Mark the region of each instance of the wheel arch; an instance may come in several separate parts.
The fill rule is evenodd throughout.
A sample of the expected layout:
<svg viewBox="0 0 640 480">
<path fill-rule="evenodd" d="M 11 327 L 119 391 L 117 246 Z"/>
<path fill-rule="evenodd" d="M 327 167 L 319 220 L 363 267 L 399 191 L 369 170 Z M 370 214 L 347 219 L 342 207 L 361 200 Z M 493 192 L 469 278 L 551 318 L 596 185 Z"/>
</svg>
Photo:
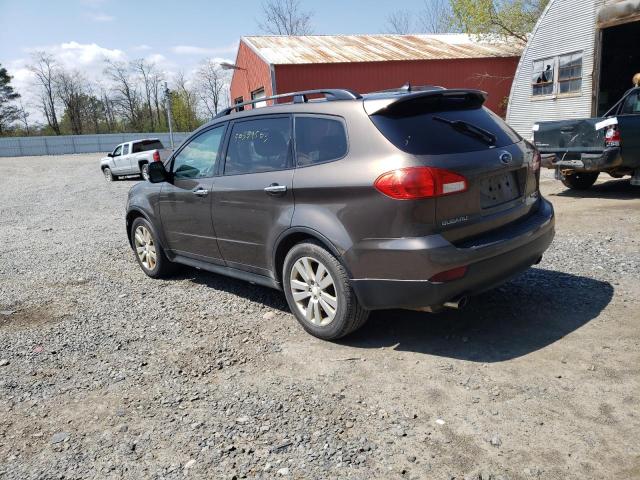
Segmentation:
<svg viewBox="0 0 640 480">
<path fill-rule="evenodd" d="M 273 252 L 273 272 L 275 277 L 278 282 L 282 283 L 282 270 L 285 258 L 287 254 L 296 244 L 304 242 L 306 240 L 313 240 L 319 243 L 336 257 L 343 265 L 348 274 L 350 275 L 349 267 L 342 262 L 342 255 L 332 242 L 326 237 L 316 230 L 306 227 L 294 227 L 287 230 L 281 234 L 276 242 Z"/>
<path fill-rule="evenodd" d="M 143 210 L 136 208 L 132 208 L 127 212 L 126 217 L 126 227 L 128 240 L 131 247 L 133 249 L 132 232 L 132 226 L 135 220 L 141 217 L 148 221 L 149 223 L 153 224 L 152 220 L 149 217 Z"/>
</svg>

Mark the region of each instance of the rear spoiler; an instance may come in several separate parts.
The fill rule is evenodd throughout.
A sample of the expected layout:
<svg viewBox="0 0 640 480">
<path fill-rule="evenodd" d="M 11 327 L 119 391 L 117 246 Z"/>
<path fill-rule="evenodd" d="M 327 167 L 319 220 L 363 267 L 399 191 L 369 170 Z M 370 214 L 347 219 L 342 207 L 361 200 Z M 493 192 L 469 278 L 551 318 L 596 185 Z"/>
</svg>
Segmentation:
<svg viewBox="0 0 640 480">
<path fill-rule="evenodd" d="M 415 100 L 427 97 L 454 98 L 466 97 L 475 104 L 483 105 L 489 95 L 484 91 L 472 89 L 444 89 L 442 90 L 431 90 L 414 92 L 387 98 L 373 98 L 367 99 L 365 96 L 364 107 L 366 112 L 369 116 L 387 113 L 398 107 Z"/>
</svg>

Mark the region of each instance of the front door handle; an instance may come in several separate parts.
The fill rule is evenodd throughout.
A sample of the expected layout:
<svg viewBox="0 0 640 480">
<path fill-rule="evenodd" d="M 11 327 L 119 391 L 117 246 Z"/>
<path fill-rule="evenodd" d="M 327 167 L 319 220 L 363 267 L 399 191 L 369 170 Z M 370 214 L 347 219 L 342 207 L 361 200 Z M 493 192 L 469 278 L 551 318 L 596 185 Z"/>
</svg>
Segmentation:
<svg viewBox="0 0 640 480">
<path fill-rule="evenodd" d="M 287 191 L 287 187 L 285 185 L 281 185 L 277 184 L 274 183 L 264 189 L 265 192 L 272 195 L 285 193 Z"/>
<path fill-rule="evenodd" d="M 193 191 L 193 194 L 203 197 L 208 195 L 209 191 L 210 190 L 204 189 L 201 187 L 200 186 L 197 190 Z"/>
</svg>

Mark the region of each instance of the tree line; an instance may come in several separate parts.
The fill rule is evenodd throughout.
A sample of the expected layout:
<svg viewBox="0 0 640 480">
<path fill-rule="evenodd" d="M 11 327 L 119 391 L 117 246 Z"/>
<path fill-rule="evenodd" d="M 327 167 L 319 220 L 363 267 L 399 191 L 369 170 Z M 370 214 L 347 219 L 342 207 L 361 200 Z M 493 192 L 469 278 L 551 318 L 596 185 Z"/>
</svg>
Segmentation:
<svg viewBox="0 0 640 480">
<path fill-rule="evenodd" d="M 12 76 L 0 64 L 0 135 L 24 136 L 37 135 L 97 134 L 127 132 L 168 132 L 167 106 L 170 101 L 173 128 L 177 131 L 191 131 L 217 114 L 219 110 L 228 105 L 228 87 L 231 76 L 212 59 L 205 59 L 199 65 L 193 77 L 189 80 L 182 71 L 170 76 L 155 63 L 144 59 L 138 59 L 128 62 L 105 59 L 102 80 L 90 80 L 83 72 L 65 67 L 51 54 L 42 51 L 33 53 L 28 69 L 32 74 L 32 90 L 38 94 L 30 108 L 39 112 L 42 120 L 30 122 L 31 112 L 24 106 L 22 97 L 11 84 Z M 165 81 L 171 87 L 165 92 Z"/>
</svg>

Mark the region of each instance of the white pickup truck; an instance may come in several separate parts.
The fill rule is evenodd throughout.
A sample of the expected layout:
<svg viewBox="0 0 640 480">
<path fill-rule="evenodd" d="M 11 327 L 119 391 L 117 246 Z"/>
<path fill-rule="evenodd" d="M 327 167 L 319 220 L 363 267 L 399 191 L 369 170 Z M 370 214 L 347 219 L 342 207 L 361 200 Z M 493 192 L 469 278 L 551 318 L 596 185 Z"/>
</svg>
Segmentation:
<svg viewBox="0 0 640 480">
<path fill-rule="evenodd" d="M 146 181 L 148 178 L 148 165 L 152 162 L 165 162 L 170 156 L 172 152 L 170 149 L 165 149 L 159 139 L 143 139 L 120 144 L 110 153 L 100 161 L 100 167 L 107 181 L 117 180 L 120 176 L 141 175 Z"/>
</svg>

